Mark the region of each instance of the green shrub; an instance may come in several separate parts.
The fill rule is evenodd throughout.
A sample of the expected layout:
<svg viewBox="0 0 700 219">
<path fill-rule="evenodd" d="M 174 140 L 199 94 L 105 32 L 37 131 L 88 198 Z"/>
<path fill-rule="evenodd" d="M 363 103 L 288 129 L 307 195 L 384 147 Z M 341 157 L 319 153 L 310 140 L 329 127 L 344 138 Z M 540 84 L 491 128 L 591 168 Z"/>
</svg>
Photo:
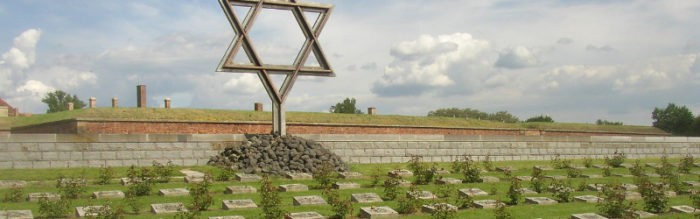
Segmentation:
<svg viewBox="0 0 700 219">
<path fill-rule="evenodd" d="M 542 178 L 544 175 L 542 170 L 534 167 L 532 169 L 531 176 L 533 179 L 536 178 Z"/>
<path fill-rule="evenodd" d="M 566 171 L 569 178 L 577 178 L 581 177 L 582 173 L 582 170 L 572 167 L 568 167 Z"/>
<path fill-rule="evenodd" d="M 429 183 L 433 181 L 434 176 L 437 169 L 436 164 L 433 164 L 432 168 L 428 168 L 426 164 L 422 162 L 422 156 L 416 155 L 411 155 L 409 162 L 408 167 L 414 174 L 414 183 L 420 185 L 424 185 Z"/>
<path fill-rule="evenodd" d="M 678 170 L 682 173 L 688 174 L 693 166 L 694 166 L 694 159 L 692 155 L 688 154 L 686 154 L 681 160 Z"/>
<path fill-rule="evenodd" d="M 697 209 L 700 208 L 700 192 L 696 191 L 694 191 L 690 196 L 691 201 L 693 204 L 692 206 Z"/>
<path fill-rule="evenodd" d="M 174 172 L 175 168 L 171 160 L 165 165 L 164 165 L 154 160 L 152 164 L 153 168 L 153 173 L 155 178 L 155 182 L 160 183 L 166 183 L 170 181 L 172 176 L 174 175 Z"/>
<path fill-rule="evenodd" d="M 592 168 L 593 166 L 593 159 L 589 158 L 591 157 L 586 157 L 584 158 L 583 159 L 583 165 L 587 168 Z"/>
<path fill-rule="evenodd" d="M 553 181 L 550 187 L 550 191 L 551 191 L 554 198 L 555 199 L 560 202 L 571 202 L 573 198 L 571 194 L 575 191 L 570 187 L 570 181 L 554 180 Z"/>
<path fill-rule="evenodd" d="M 644 177 L 640 180 L 639 189 L 638 189 L 642 196 L 644 201 L 644 210 L 653 213 L 661 213 L 665 212 L 668 208 L 668 202 L 669 200 L 664 191 L 663 184 L 654 184 L 650 182 L 648 178 Z"/>
<path fill-rule="evenodd" d="M 149 194 L 151 190 L 154 183 L 154 178 L 153 174 L 150 169 L 144 167 L 140 168 L 136 168 L 133 164 L 127 171 L 127 176 L 129 179 L 129 184 L 127 188 L 127 195 L 136 196 L 145 196 Z"/>
<path fill-rule="evenodd" d="M 444 183 L 446 184 L 441 184 L 437 185 L 436 195 L 437 197 L 442 198 L 450 196 L 455 190 L 455 186 L 451 184 L 448 184 Z"/>
<path fill-rule="evenodd" d="M 274 186 L 270 178 L 267 174 L 263 174 L 262 178 L 260 191 L 261 201 L 260 201 L 263 212 L 263 217 L 266 219 L 278 219 L 282 218 L 285 213 L 280 207 L 281 202 L 278 190 Z"/>
<path fill-rule="evenodd" d="M 661 158 L 661 166 L 657 168 L 656 169 L 656 173 L 662 176 L 663 177 L 667 177 L 671 175 L 676 173 L 676 171 L 674 171 L 674 168 L 670 163 L 666 154 L 664 154 Z"/>
<path fill-rule="evenodd" d="M 143 205 L 136 195 L 132 194 L 132 192 L 127 190 L 127 191 L 125 194 L 125 202 L 129 207 L 132 211 L 132 213 L 137 214 L 139 212 Z"/>
<path fill-rule="evenodd" d="M 458 194 L 455 200 L 455 204 L 458 208 L 462 209 L 465 208 L 469 208 L 473 206 L 473 197 L 467 195 L 463 196 Z"/>
<path fill-rule="evenodd" d="M 114 176 L 114 169 L 108 166 L 102 166 L 99 171 L 99 179 L 97 182 L 97 184 L 101 185 L 105 185 L 109 184 L 111 180 Z"/>
<path fill-rule="evenodd" d="M 86 191 L 86 180 L 83 178 L 65 178 L 64 176 L 60 176 L 56 186 L 60 193 L 62 198 L 71 199 L 77 199 L 80 195 Z"/>
<path fill-rule="evenodd" d="M 439 203 L 434 205 L 435 209 L 431 214 L 431 218 L 436 219 L 448 219 L 455 218 L 456 216 L 456 211 L 455 209 L 451 209 L 447 204 L 441 203 Z"/>
<path fill-rule="evenodd" d="M 480 182 L 480 175 L 481 171 L 473 162 L 470 157 L 465 155 L 462 159 L 462 167 L 463 165 L 462 173 L 464 177 L 464 181 L 467 183 L 473 183 Z"/>
<path fill-rule="evenodd" d="M 610 167 L 606 167 L 602 168 L 602 175 L 605 177 L 610 177 L 611 175 L 611 171 Z"/>
<path fill-rule="evenodd" d="M 495 185 L 491 187 L 489 191 L 489 195 L 497 195 L 498 193 L 498 189 Z"/>
<path fill-rule="evenodd" d="M 190 196 L 192 197 L 192 201 L 187 209 L 191 212 L 206 211 L 213 203 L 213 199 L 209 192 L 211 185 L 212 178 L 210 174 L 205 174 L 203 181 L 199 183 L 192 184 L 189 189 Z"/>
<path fill-rule="evenodd" d="M 506 206 L 503 204 L 498 204 L 496 208 L 494 210 L 494 215 L 496 219 L 511 219 L 514 217 L 506 210 Z"/>
<path fill-rule="evenodd" d="M 370 183 L 370 187 L 377 187 L 375 186 L 379 183 L 381 175 L 382 175 L 382 171 L 380 167 L 378 166 L 377 166 L 371 176 L 372 181 Z"/>
<path fill-rule="evenodd" d="M 681 182 L 679 173 L 672 172 L 662 175 L 662 181 L 669 185 L 670 189 L 680 195 L 685 193 L 688 192 L 688 188 Z"/>
<path fill-rule="evenodd" d="M 562 169 L 569 168 L 571 165 L 571 160 L 565 159 L 560 158 L 560 154 L 556 154 L 552 159 L 550 162 L 555 169 Z"/>
<path fill-rule="evenodd" d="M 222 166 L 224 167 L 219 167 L 218 170 L 219 170 L 216 176 L 216 181 L 227 181 L 231 179 L 235 176 L 235 170 L 228 166 Z"/>
<path fill-rule="evenodd" d="M 451 163 L 451 165 L 450 166 L 453 173 L 461 173 L 463 171 L 464 167 L 464 162 L 462 162 L 459 158 L 455 158 Z"/>
<path fill-rule="evenodd" d="M 519 180 L 515 178 L 514 177 L 511 181 L 507 195 L 508 199 L 507 204 L 512 205 L 517 205 L 522 197 L 522 191 L 520 185 Z"/>
<path fill-rule="evenodd" d="M 615 168 L 619 168 L 624 162 L 626 158 L 626 155 L 622 152 L 615 151 L 612 157 L 611 158 L 605 157 L 605 163 L 609 166 Z"/>
<path fill-rule="evenodd" d="M 16 186 L 12 186 L 10 190 L 6 193 L 5 194 L 3 201 L 4 202 L 21 202 L 24 196 L 24 188 L 20 186 L 14 185 Z"/>
<path fill-rule="evenodd" d="M 333 167 L 327 162 L 323 162 L 323 163 L 320 168 L 313 172 L 313 179 L 319 184 L 319 188 L 323 189 L 330 188 L 335 180 L 336 176 L 334 174 Z"/>
<path fill-rule="evenodd" d="M 334 189 L 329 188 L 325 188 L 322 193 L 326 198 L 331 206 L 333 211 L 336 214 L 330 218 L 343 219 L 351 215 L 354 210 L 352 200 L 342 200 L 338 191 Z"/>
<path fill-rule="evenodd" d="M 409 214 L 414 213 L 418 211 L 422 205 L 422 201 L 419 197 L 419 191 L 415 191 L 416 186 L 412 185 L 409 189 L 409 190 L 405 195 L 405 196 L 399 199 L 399 202 L 398 213 L 405 214 Z"/>
<path fill-rule="evenodd" d="M 494 169 L 494 168 L 493 164 L 490 159 L 490 154 L 487 154 L 482 162 L 482 166 L 483 166 L 485 170 L 489 171 L 493 171 Z"/>
<path fill-rule="evenodd" d="M 629 168 L 630 173 L 634 176 L 641 177 L 644 173 L 644 168 L 641 164 L 640 160 L 638 159 L 637 158 L 634 162 L 633 166 Z"/>
<path fill-rule="evenodd" d="M 542 177 L 538 177 L 536 178 L 532 178 L 530 182 L 530 187 L 535 191 L 539 193 L 543 192 L 545 189 L 545 179 Z"/>
<path fill-rule="evenodd" d="M 50 200 L 44 196 L 39 199 L 39 212 L 43 218 L 62 218 L 68 215 L 71 211 L 71 201 L 68 199 L 62 198 L 58 200 Z"/>
<path fill-rule="evenodd" d="M 587 189 L 588 182 L 586 180 L 582 180 L 584 181 L 581 181 L 578 185 L 576 189 L 576 191 L 581 192 L 586 191 Z"/>
<path fill-rule="evenodd" d="M 633 208 L 634 204 L 633 202 L 625 202 L 625 188 L 618 184 L 608 184 L 603 187 L 602 198 L 603 196 L 603 201 L 597 203 L 597 207 L 601 215 L 611 218 L 634 218 L 633 214 L 634 210 Z"/>
<path fill-rule="evenodd" d="M 393 200 L 397 198 L 398 192 L 399 179 L 393 178 L 384 181 L 384 186 L 383 195 L 385 200 Z"/>
</svg>

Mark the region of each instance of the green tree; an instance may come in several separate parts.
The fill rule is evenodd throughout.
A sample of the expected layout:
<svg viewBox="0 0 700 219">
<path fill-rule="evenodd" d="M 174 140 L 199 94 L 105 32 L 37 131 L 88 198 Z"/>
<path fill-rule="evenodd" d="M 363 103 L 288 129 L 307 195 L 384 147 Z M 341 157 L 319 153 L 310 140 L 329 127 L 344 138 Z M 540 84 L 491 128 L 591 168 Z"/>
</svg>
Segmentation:
<svg viewBox="0 0 700 219">
<path fill-rule="evenodd" d="M 41 101 L 47 104 L 49 108 L 46 112 L 51 113 L 59 112 L 68 110 L 67 103 L 73 103 L 75 109 L 79 109 L 83 108 L 87 105 L 82 101 L 75 95 L 71 95 L 65 92 L 60 90 L 55 90 L 57 91 L 47 93 L 45 97 Z"/>
<path fill-rule="evenodd" d="M 698 115 L 693 122 L 693 126 L 692 124 L 693 130 L 693 135 L 698 136 L 700 136 L 700 115 Z"/>
<path fill-rule="evenodd" d="M 480 111 L 475 109 L 467 108 L 462 109 L 456 108 L 443 108 L 428 112 L 428 116 L 452 117 L 455 118 L 466 118 L 483 120 L 487 120 L 503 122 L 510 123 L 515 123 L 519 122 L 519 118 L 511 114 L 506 111 L 501 111 L 494 113 L 488 113 Z"/>
<path fill-rule="evenodd" d="M 532 117 L 526 120 L 525 122 L 546 122 L 553 123 L 554 121 L 550 116 L 546 115 L 539 115 L 541 116 Z"/>
<path fill-rule="evenodd" d="M 623 125 L 623 123 L 621 122 L 616 122 L 605 120 L 598 119 L 596 122 L 596 125 Z"/>
<path fill-rule="evenodd" d="M 356 114 L 363 114 L 363 112 L 356 107 L 356 99 L 354 98 L 347 98 L 343 101 L 338 103 L 334 106 L 330 106 L 330 111 L 333 113 L 337 113 Z"/>
<path fill-rule="evenodd" d="M 694 118 L 692 112 L 685 106 L 679 107 L 673 103 L 669 103 L 665 109 L 655 108 L 653 112 L 652 111 L 653 126 L 676 135 L 688 135 L 692 134 L 692 125 Z"/>
</svg>

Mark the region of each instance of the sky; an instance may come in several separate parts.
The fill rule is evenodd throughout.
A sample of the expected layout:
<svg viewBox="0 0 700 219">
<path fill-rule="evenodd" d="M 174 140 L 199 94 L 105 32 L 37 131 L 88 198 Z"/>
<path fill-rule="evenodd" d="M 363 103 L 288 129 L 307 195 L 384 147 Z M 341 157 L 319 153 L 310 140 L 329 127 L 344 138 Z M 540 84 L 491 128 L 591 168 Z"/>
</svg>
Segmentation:
<svg viewBox="0 0 700 219">
<path fill-rule="evenodd" d="M 316 0 L 321 3 L 332 4 L 334 8 L 318 40 L 337 77 L 299 77 L 286 102 L 286 111 L 327 112 L 330 107 L 347 97 L 356 98 L 359 109 L 376 106 L 378 115 L 425 115 L 432 110 L 451 107 L 476 109 L 487 112 L 508 111 L 523 120 L 540 115 L 549 115 L 559 122 L 593 123 L 601 119 L 635 125 L 652 125 L 651 113 L 655 107 L 665 107 L 669 102 L 687 106 L 696 115 L 700 114 L 700 8 L 700 1 L 684 0 L 651 1 L 647 0 L 537 0 L 527 1 L 505 0 L 352 0 Z M 270 111 L 270 101 L 256 75 L 215 72 L 216 68 L 234 36 L 234 32 L 218 2 L 214 0 L 167 1 L 163 0 L 113 1 L 71 0 L 59 1 L 0 1 L 0 78 L 0 96 L 23 113 L 44 113 L 48 107 L 40 100 L 48 91 L 63 90 L 85 101 L 90 97 L 97 97 L 97 107 L 109 107 L 114 96 L 122 107 L 136 107 L 136 85 L 147 84 L 148 107 L 162 107 L 164 98 L 172 99 L 172 107 L 244 110 L 252 110 L 254 102 L 262 102 Z M 268 10 L 262 11 L 251 29 L 253 44 L 265 63 L 283 64 L 292 60 L 305 40 L 290 11 Z"/>
</svg>

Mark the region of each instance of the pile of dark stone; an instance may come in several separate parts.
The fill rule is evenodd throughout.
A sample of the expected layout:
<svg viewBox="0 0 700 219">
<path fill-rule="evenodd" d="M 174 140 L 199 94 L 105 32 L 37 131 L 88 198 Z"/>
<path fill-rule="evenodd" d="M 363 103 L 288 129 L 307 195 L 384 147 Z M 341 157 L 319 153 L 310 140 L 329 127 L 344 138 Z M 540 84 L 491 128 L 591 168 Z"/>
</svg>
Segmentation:
<svg viewBox="0 0 700 219">
<path fill-rule="evenodd" d="M 211 158 L 208 163 L 210 165 L 218 166 L 248 173 L 265 173 L 269 174 L 280 175 L 286 172 L 299 172 L 312 173 L 318 170 L 324 165 L 329 165 L 334 171 L 343 172 L 348 170 L 347 166 L 339 157 L 323 147 L 317 142 L 293 136 L 265 135 L 246 135 L 247 140 L 240 145 L 227 147 L 218 155 Z"/>
</svg>

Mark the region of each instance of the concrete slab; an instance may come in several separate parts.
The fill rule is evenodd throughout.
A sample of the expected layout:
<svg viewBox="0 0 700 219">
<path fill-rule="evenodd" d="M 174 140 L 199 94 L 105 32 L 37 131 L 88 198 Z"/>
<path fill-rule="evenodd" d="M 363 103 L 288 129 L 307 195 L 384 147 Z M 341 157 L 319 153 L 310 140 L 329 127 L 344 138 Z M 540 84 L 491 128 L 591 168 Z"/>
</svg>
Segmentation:
<svg viewBox="0 0 700 219">
<path fill-rule="evenodd" d="M 584 174 L 583 173 L 582 178 L 603 178 L 603 176 L 602 175 L 592 174 Z"/>
<path fill-rule="evenodd" d="M 363 218 L 373 219 L 374 218 L 390 218 L 399 217 L 400 215 L 394 210 L 387 206 L 380 206 L 378 207 L 372 206 L 368 207 L 361 207 L 360 210 L 360 217 Z"/>
<path fill-rule="evenodd" d="M 0 210 L 0 219 L 32 219 L 34 218 L 32 213 L 31 210 Z"/>
<path fill-rule="evenodd" d="M 574 199 L 575 202 L 595 203 L 596 203 L 603 200 L 602 198 L 592 195 L 584 195 L 582 196 L 575 196 Z"/>
<path fill-rule="evenodd" d="M 522 194 L 539 194 L 535 191 L 531 190 L 527 188 L 522 188 L 520 189 Z"/>
<path fill-rule="evenodd" d="M 245 219 L 245 217 L 241 216 L 217 216 L 213 217 L 209 217 L 208 219 Z"/>
<path fill-rule="evenodd" d="M 305 191 L 309 191 L 308 186 L 307 186 L 303 184 L 284 184 L 279 186 L 279 191 L 282 192 L 292 192 Z"/>
<path fill-rule="evenodd" d="M 189 195 L 189 191 L 185 188 L 172 188 L 170 189 L 160 189 L 159 191 L 159 195 L 162 196 L 170 197 L 175 196 L 187 196 Z"/>
<path fill-rule="evenodd" d="M 638 188 L 639 187 L 633 184 L 624 183 L 620 185 L 625 188 L 627 190 L 637 190 Z"/>
<path fill-rule="evenodd" d="M 26 181 L 18 180 L 0 180 L 0 189 L 6 189 L 16 187 L 24 187 L 28 184 L 27 183 Z"/>
<path fill-rule="evenodd" d="M 294 213 L 287 213 L 289 214 L 285 215 L 285 219 L 324 219 L 326 218 L 322 215 L 316 212 L 296 212 Z"/>
<path fill-rule="evenodd" d="M 250 199 L 240 199 L 236 200 L 223 200 L 222 203 L 222 208 L 225 210 L 239 209 L 252 208 L 257 208 L 258 206 Z"/>
<path fill-rule="evenodd" d="M 487 199 L 485 200 L 477 200 L 473 202 L 473 203 L 476 208 L 487 209 L 492 209 L 497 207 L 501 202 L 497 200 Z"/>
<path fill-rule="evenodd" d="M 339 174 L 338 172 L 339 178 L 344 179 L 357 179 L 365 177 L 360 173 L 358 172 L 340 172 Z"/>
<path fill-rule="evenodd" d="M 257 189 L 256 188 L 252 186 L 247 185 L 245 186 L 227 186 L 226 189 L 225 194 L 241 194 L 256 193 L 257 191 Z"/>
<path fill-rule="evenodd" d="M 433 204 L 427 204 L 422 206 L 422 212 L 425 213 L 431 214 L 437 210 L 437 209 L 441 209 L 443 210 L 456 212 L 458 209 L 457 207 L 448 203 L 437 203 Z"/>
<path fill-rule="evenodd" d="M 638 218 L 649 218 L 657 216 L 656 214 L 650 213 L 645 211 L 637 210 L 636 212 L 635 210 L 633 214 L 637 215 Z"/>
<path fill-rule="evenodd" d="M 559 175 L 548 175 L 543 177 L 547 179 L 557 180 L 561 180 L 569 178 L 567 176 Z"/>
<path fill-rule="evenodd" d="M 118 190 L 112 190 L 110 191 L 99 191 L 93 192 L 93 198 L 97 199 L 114 198 L 124 198 L 125 196 L 125 195 L 122 191 Z"/>
<path fill-rule="evenodd" d="M 409 181 L 404 179 L 399 179 L 399 187 L 407 188 L 411 186 L 413 184 Z"/>
<path fill-rule="evenodd" d="M 60 194 L 56 193 L 29 193 L 27 197 L 27 201 L 32 202 L 37 202 L 43 197 L 47 198 L 49 200 L 59 200 L 60 198 Z"/>
<path fill-rule="evenodd" d="M 185 176 L 184 178 L 184 182 L 187 183 L 200 183 L 204 181 L 204 177 L 190 176 Z"/>
<path fill-rule="evenodd" d="M 333 188 L 342 190 L 343 189 L 352 189 L 361 188 L 361 186 L 359 183 L 351 182 L 336 182 L 333 184 Z"/>
<path fill-rule="evenodd" d="M 462 180 L 460 179 L 452 178 L 444 177 L 446 178 L 441 178 L 437 180 L 436 179 L 436 184 L 462 184 Z"/>
<path fill-rule="evenodd" d="M 188 169 L 182 169 L 178 171 L 186 175 L 187 176 L 201 178 L 203 178 L 205 175 L 205 173 Z"/>
<path fill-rule="evenodd" d="M 515 176 L 515 178 L 521 181 L 531 181 L 532 179 L 532 177 L 530 176 Z"/>
<path fill-rule="evenodd" d="M 538 169 L 542 171 L 554 170 L 552 169 L 554 168 L 544 165 L 537 165 L 532 168 Z"/>
<path fill-rule="evenodd" d="M 316 205 L 327 205 L 327 203 L 322 197 L 318 196 L 296 196 L 294 197 L 293 198 L 293 205 L 296 206 Z"/>
<path fill-rule="evenodd" d="M 479 196 L 486 196 L 490 195 L 486 192 L 478 188 L 466 188 L 464 189 L 459 189 L 459 195 L 464 197 L 468 196 L 472 197 Z"/>
<path fill-rule="evenodd" d="M 683 184 L 688 186 L 692 186 L 695 187 L 700 186 L 700 182 L 696 181 L 683 181 Z"/>
<path fill-rule="evenodd" d="M 286 172 L 285 175 L 286 178 L 294 180 L 309 180 L 313 179 L 313 176 L 311 174 L 298 172 Z"/>
<path fill-rule="evenodd" d="M 424 200 L 432 200 L 437 199 L 437 196 L 435 195 L 430 191 L 414 191 L 412 194 L 419 199 Z M 411 191 L 407 191 L 407 194 L 411 194 Z"/>
<path fill-rule="evenodd" d="M 439 169 L 435 171 L 435 174 L 438 175 L 445 175 L 450 174 L 450 171 L 443 169 Z"/>
<path fill-rule="evenodd" d="M 500 180 L 499 178 L 491 176 L 482 176 L 481 178 L 480 176 L 480 181 L 483 182 L 499 182 Z"/>
<path fill-rule="evenodd" d="M 550 198 L 544 197 L 526 197 L 525 199 L 525 203 L 529 204 L 546 205 L 550 205 L 559 203 L 557 201 Z"/>
<path fill-rule="evenodd" d="M 375 193 L 358 193 L 356 194 L 351 194 L 351 199 L 353 202 L 360 203 L 368 203 L 383 202 L 383 201 L 380 196 L 379 196 Z"/>
<path fill-rule="evenodd" d="M 187 212 L 187 208 L 181 203 L 162 203 L 158 204 L 151 204 L 151 209 L 152 213 L 159 214 L 167 214 L 183 212 Z"/>
<path fill-rule="evenodd" d="M 396 170 L 393 170 L 388 172 L 388 175 L 391 177 L 406 177 L 413 176 L 413 173 L 411 171 L 404 169 L 400 169 Z"/>
<path fill-rule="evenodd" d="M 670 209 L 671 212 L 681 213 L 685 213 L 694 214 L 698 212 L 698 210 L 690 206 L 684 205 L 680 205 L 678 206 L 671 206 Z"/>
<path fill-rule="evenodd" d="M 258 175 L 253 174 L 237 173 L 235 175 L 235 180 L 241 182 L 257 182 L 262 180 L 262 177 Z"/>
<path fill-rule="evenodd" d="M 626 191 L 625 194 L 625 200 L 638 200 L 643 198 L 639 192 L 630 191 Z"/>
<path fill-rule="evenodd" d="M 98 215 L 100 211 L 107 210 L 111 209 L 110 208 L 109 206 L 78 206 L 80 207 L 76 207 L 76 216 L 79 217 L 93 217 Z"/>
<path fill-rule="evenodd" d="M 514 172 L 518 170 L 519 169 L 508 166 L 505 166 L 503 167 L 496 167 L 496 170 L 502 172 L 507 172 L 505 171 Z"/>
<path fill-rule="evenodd" d="M 583 213 L 581 214 L 572 214 L 570 218 L 571 219 L 606 219 L 608 218 L 594 213 Z"/>
</svg>

